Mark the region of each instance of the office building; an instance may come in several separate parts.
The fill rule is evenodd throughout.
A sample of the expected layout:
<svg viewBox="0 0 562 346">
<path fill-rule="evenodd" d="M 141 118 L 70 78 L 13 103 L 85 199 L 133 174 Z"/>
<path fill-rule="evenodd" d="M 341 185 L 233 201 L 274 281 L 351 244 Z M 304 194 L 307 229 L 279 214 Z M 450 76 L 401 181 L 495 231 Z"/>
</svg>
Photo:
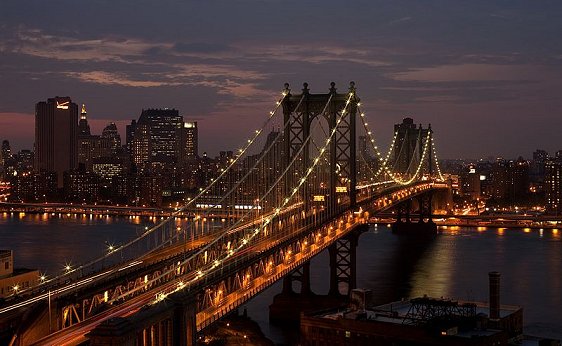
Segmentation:
<svg viewBox="0 0 562 346">
<path fill-rule="evenodd" d="M 109 154 L 112 156 L 120 150 L 121 146 L 121 138 L 115 123 L 111 122 L 103 130 L 101 136 L 102 141 L 106 142 L 109 149 Z M 110 156 L 106 155 L 104 156 Z"/>
<path fill-rule="evenodd" d="M 88 136 L 91 134 L 90 129 L 90 127 L 87 120 L 87 113 L 85 104 L 82 104 L 82 106 L 79 123 L 79 135 L 82 136 Z"/>
<path fill-rule="evenodd" d="M 133 161 L 138 167 L 149 168 L 153 166 L 172 166 L 181 161 L 181 154 L 184 149 L 182 145 L 182 130 L 184 127 L 183 117 L 179 115 L 178 111 L 174 109 L 147 109 L 142 111 L 141 116 L 136 124 L 132 142 L 133 142 L 132 149 Z M 132 125 L 127 129 L 131 130 L 133 126 Z"/>
<path fill-rule="evenodd" d="M 77 148 L 78 132 L 78 106 L 68 97 L 56 97 L 36 104 L 35 123 L 35 168 L 36 172 L 46 171 L 47 172 L 56 172 L 57 176 L 57 186 L 62 189 L 63 183 L 63 172 L 77 168 L 78 164 L 78 152 Z"/>
<path fill-rule="evenodd" d="M 120 152 L 121 146 L 121 139 L 116 126 L 114 122 L 109 124 L 103 129 L 101 136 L 91 134 L 87 119 L 87 115 L 85 105 L 83 105 L 79 124 L 78 147 L 78 164 L 83 164 L 86 170 L 91 171 L 93 168 L 93 162 L 95 159 L 109 157 L 114 157 Z"/>
<path fill-rule="evenodd" d="M 526 202 L 529 198 L 530 174 L 530 167 L 529 162 L 520 157 L 515 161 L 510 161 L 509 171 L 511 180 L 510 182 L 509 201 L 514 204 Z"/>
<path fill-rule="evenodd" d="M 480 175 L 477 169 L 475 164 L 470 164 L 460 176 L 461 180 L 461 194 L 467 197 L 471 200 L 477 200 L 481 195 Z"/>
<path fill-rule="evenodd" d="M 546 211 L 551 214 L 559 215 L 562 210 L 561 201 L 561 187 L 562 165 L 561 163 L 553 159 L 548 159 L 545 163 L 545 185 L 544 185 L 546 201 Z"/>
<path fill-rule="evenodd" d="M 10 144 L 8 140 L 3 140 L 2 142 L 1 155 L 0 160 L 1 158 L 2 163 L 4 163 L 5 162 L 11 158 L 11 148 Z"/>
<path fill-rule="evenodd" d="M 133 152 L 134 139 L 134 135 L 136 130 L 136 126 L 137 124 L 136 120 L 132 120 L 130 125 L 126 125 L 126 143 L 125 145 L 128 152 L 131 153 Z"/>
<path fill-rule="evenodd" d="M 98 201 L 97 200 L 99 189 L 99 180 L 97 175 L 90 171 L 86 171 L 82 165 L 80 169 L 66 171 L 64 174 L 64 189 L 65 201 L 70 202 L 89 203 Z"/>
<path fill-rule="evenodd" d="M 181 161 L 184 165 L 184 167 L 186 163 L 192 163 L 196 161 L 198 157 L 198 133 L 197 122 L 184 122 L 183 127 L 180 132 L 180 145 L 181 149 L 180 153 Z"/>
</svg>

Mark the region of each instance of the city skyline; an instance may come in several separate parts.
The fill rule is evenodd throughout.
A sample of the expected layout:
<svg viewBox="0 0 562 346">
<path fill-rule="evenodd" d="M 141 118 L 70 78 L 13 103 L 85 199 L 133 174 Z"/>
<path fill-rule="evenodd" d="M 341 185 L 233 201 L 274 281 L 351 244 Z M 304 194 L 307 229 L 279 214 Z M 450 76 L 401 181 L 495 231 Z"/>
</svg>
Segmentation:
<svg viewBox="0 0 562 346">
<path fill-rule="evenodd" d="M 344 5 L 334 2 L 312 3 L 265 1 L 195 3 L 191 2 L 141 3 L 132 8 L 130 3 L 108 4 L 101 2 L 82 4 L 64 1 L 50 7 L 32 1 L 5 4 L 1 15 L 0 55 L 3 90 L 0 97 L 0 139 L 8 139 L 15 150 L 33 149 L 33 109 L 36 102 L 55 96 L 69 96 L 77 103 L 87 103 L 92 133 L 99 133 L 108 122 L 115 122 L 124 138 L 124 126 L 147 108 L 175 108 L 187 119 L 199 122 L 200 152 L 216 153 L 238 147 L 249 136 L 248 124 L 263 121 L 286 81 L 294 92 L 299 94 L 303 82 L 308 82 L 312 92 L 326 92 L 332 80 L 341 93 L 352 79 L 356 82 L 365 112 L 382 147 L 389 145 L 392 126 L 408 115 L 417 123 L 430 124 L 438 133 L 441 158 L 477 158 L 492 155 L 530 158 L 535 148 L 545 149 L 551 154 L 562 148 L 557 138 L 557 130 L 562 124 L 562 101 L 556 93 L 562 85 L 562 74 L 559 65 L 562 55 L 562 44 L 557 38 L 562 26 L 559 20 L 562 4 L 555 2 L 446 2 L 361 2 Z"/>
</svg>

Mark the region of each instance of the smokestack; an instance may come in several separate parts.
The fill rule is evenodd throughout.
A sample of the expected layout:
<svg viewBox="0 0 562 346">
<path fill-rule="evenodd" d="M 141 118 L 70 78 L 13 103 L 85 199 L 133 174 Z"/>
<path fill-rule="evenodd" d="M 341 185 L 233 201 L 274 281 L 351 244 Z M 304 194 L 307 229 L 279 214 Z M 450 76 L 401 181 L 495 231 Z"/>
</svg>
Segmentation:
<svg viewBox="0 0 562 346">
<path fill-rule="evenodd" d="M 494 320 L 498 320 L 500 316 L 500 272 L 488 272 L 489 278 L 489 299 L 490 319 Z"/>
</svg>

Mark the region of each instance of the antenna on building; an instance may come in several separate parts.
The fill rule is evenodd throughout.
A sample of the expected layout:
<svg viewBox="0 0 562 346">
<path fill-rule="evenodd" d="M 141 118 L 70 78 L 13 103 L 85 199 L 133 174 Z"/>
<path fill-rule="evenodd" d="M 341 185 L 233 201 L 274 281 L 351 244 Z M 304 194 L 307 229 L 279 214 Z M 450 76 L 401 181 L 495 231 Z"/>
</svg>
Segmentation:
<svg viewBox="0 0 562 346">
<path fill-rule="evenodd" d="M 86 108 L 85 104 L 82 104 L 81 117 L 81 119 L 86 119 L 87 111 L 86 113 Z"/>
</svg>

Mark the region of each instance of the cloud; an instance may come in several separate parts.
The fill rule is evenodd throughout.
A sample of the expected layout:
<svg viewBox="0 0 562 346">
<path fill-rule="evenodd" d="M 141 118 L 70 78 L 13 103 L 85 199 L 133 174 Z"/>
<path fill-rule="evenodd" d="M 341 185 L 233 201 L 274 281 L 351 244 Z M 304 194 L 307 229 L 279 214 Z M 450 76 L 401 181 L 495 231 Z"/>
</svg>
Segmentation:
<svg viewBox="0 0 562 346">
<path fill-rule="evenodd" d="M 57 60 L 84 60 L 96 62 L 105 61 L 111 61 L 130 62 L 131 57 L 141 57 L 146 50 L 150 48 L 160 46 L 160 44 L 155 44 L 136 39 L 130 39 L 119 37 L 110 37 L 84 40 L 71 37 L 53 35 L 45 33 L 41 30 L 37 29 L 19 28 L 15 34 L 15 38 L 11 40 L 4 40 L 0 42 L 0 50 L 6 52 L 16 53 Z M 124 57 L 130 57 L 126 60 Z"/>
<path fill-rule="evenodd" d="M 246 58 L 254 60 L 280 61 L 289 62 L 295 62 L 315 64 L 338 62 L 353 64 L 358 64 L 376 67 L 392 65 L 390 62 L 380 60 L 380 57 L 376 57 L 372 50 L 368 49 L 360 49 L 343 45 L 327 44 L 308 44 L 304 45 L 298 44 L 264 44 L 254 45 L 247 45 L 240 49 L 246 53 Z"/>
<path fill-rule="evenodd" d="M 65 73 L 67 76 L 78 79 L 85 82 L 106 85 L 118 85 L 132 87 L 149 87 L 170 86 L 179 85 L 182 83 L 165 82 L 146 80 L 133 80 L 123 74 L 117 73 L 111 73 L 103 71 L 91 71 L 87 72 L 69 72 Z"/>
<path fill-rule="evenodd" d="M 38 29 L 20 28 L 16 34 L 16 40 L 4 40 L 0 42 L 0 49 L 13 54 L 64 62 L 64 71 L 53 71 L 49 74 L 57 73 L 83 82 L 102 85 L 115 85 L 144 88 L 168 86 L 202 86 L 212 88 L 222 95 L 231 95 L 237 97 L 247 97 L 264 94 L 258 86 L 258 82 L 264 80 L 267 75 L 238 63 L 241 56 L 230 47 L 225 45 L 197 42 L 155 43 L 144 40 L 120 37 L 108 37 L 85 40 L 48 34 Z M 201 61 L 210 61 L 206 63 L 185 62 L 186 56 L 199 57 Z M 46 75 L 43 71 L 38 71 L 28 78 L 40 79 Z M 231 52 L 231 56 L 217 57 L 218 52 L 226 53 Z M 207 59 L 210 55 L 214 56 L 214 62 Z"/>
<path fill-rule="evenodd" d="M 215 53 L 228 51 L 231 49 L 229 46 L 220 44 L 213 43 L 199 42 L 186 43 L 182 42 L 177 42 L 179 43 L 174 44 L 172 48 L 174 50 L 181 53 Z"/>
<path fill-rule="evenodd" d="M 461 64 L 457 65 L 445 65 L 434 67 L 412 69 L 408 71 L 395 73 L 389 77 L 399 81 L 422 81 L 439 82 L 462 81 L 519 81 L 528 80 L 526 81 L 538 80 L 545 75 L 546 69 L 540 66 L 518 65 L 477 64 Z"/>
</svg>

